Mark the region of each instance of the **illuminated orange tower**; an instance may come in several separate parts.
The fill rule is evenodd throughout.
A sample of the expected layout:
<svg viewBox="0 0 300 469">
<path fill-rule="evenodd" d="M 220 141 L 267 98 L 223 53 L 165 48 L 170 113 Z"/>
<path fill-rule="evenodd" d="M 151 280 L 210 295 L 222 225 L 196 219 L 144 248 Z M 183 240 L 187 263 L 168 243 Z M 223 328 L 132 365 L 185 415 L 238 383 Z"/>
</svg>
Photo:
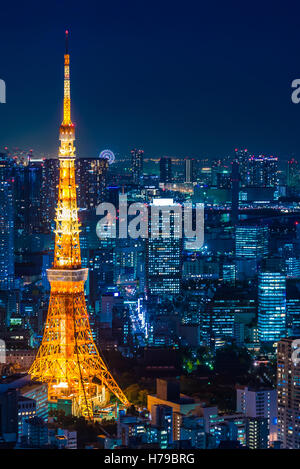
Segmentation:
<svg viewBox="0 0 300 469">
<path fill-rule="evenodd" d="M 68 32 L 66 30 L 66 52 L 64 58 L 64 101 L 63 120 L 60 127 L 59 170 L 58 202 L 56 212 L 55 246 L 53 267 L 47 270 L 47 275 L 51 286 L 51 290 L 48 313 L 45 325 L 43 339 L 34 362 L 29 371 L 31 378 L 48 383 L 49 388 L 48 395 L 50 401 L 55 401 L 59 398 L 67 398 L 73 400 L 73 413 L 92 419 L 95 406 L 103 407 L 109 401 L 109 392 L 113 393 L 124 406 L 129 406 L 128 400 L 108 370 L 97 349 L 92 336 L 84 295 L 84 286 L 89 270 L 81 267 L 81 258 L 79 236 L 80 231 L 76 195 L 75 172 L 75 127 L 71 120 L 70 76 L 69 71 Z"/>
</svg>

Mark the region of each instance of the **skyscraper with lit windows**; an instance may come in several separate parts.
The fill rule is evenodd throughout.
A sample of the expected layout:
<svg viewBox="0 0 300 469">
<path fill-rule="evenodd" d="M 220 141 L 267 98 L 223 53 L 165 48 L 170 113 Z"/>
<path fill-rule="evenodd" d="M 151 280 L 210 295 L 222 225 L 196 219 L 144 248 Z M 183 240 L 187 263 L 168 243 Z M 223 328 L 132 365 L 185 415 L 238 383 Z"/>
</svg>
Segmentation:
<svg viewBox="0 0 300 469">
<path fill-rule="evenodd" d="M 80 208 L 87 209 L 95 209 L 105 198 L 106 181 L 108 166 L 108 160 L 104 158 L 79 158 L 76 162 L 76 176 L 78 183 L 78 196 Z"/>
<path fill-rule="evenodd" d="M 143 169 L 143 164 L 144 152 L 145 151 L 141 150 L 134 149 L 131 151 L 132 163 L 133 180 L 135 184 L 139 184 Z"/>
<path fill-rule="evenodd" d="M 276 272 L 260 272 L 258 280 L 258 324 L 259 338 L 261 342 L 267 342 L 272 343 L 277 342 L 285 335 L 286 329 L 286 278 L 282 273 Z"/>
<path fill-rule="evenodd" d="M 277 382 L 278 404 L 278 439 L 281 443 L 283 449 L 300 449 L 300 410 L 299 406 L 300 394 L 300 364 L 293 359 L 293 354 L 299 346 L 294 341 L 295 337 L 283 338 L 278 344 L 277 361 Z"/>
<path fill-rule="evenodd" d="M 182 238 L 180 234 L 181 212 L 176 211 L 177 204 L 173 203 L 173 199 L 154 199 L 153 203 L 154 211 L 151 207 L 151 217 L 149 237 L 147 241 L 147 284 L 149 293 L 154 295 L 167 294 L 171 295 L 180 293 L 182 262 Z M 166 225 L 164 225 L 164 217 L 169 217 L 170 223 L 170 232 L 166 233 Z M 160 215 L 154 218 L 155 209 Z M 160 236 L 154 234 L 155 230 Z"/>
<path fill-rule="evenodd" d="M 268 253 L 268 241 L 269 243 L 268 234 L 268 226 L 260 225 L 241 225 L 236 227 L 235 236 L 235 251 L 236 257 L 240 258 L 253 259 L 261 259 L 267 257 Z"/>
<path fill-rule="evenodd" d="M 9 290 L 12 288 L 14 279 L 14 216 L 13 191 L 12 164 L 4 154 L 0 154 L 0 205 L 1 209 L 0 214 L 0 290 Z"/>
<path fill-rule="evenodd" d="M 185 182 L 188 183 L 193 183 L 195 180 L 195 160 L 191 158 L 186 158 L 184 162 L 185 164 Z"/>
<path fill-rule="evenodd" d="M 163 183 L 167 183 L 172 182 L 172 159 L 169 157 L 162 157 L 160 160 L 160 182 Z"/>
<path fill-rule="evenodd" d="M 249 153 L 247 149 L 239 149 L 235 148 L 234 160 L 238 163 L 239 167 L 240 177 L 240 181 L 241 187 L 246 187 L 248 184 L 248 175 L 249 157 Z"/>
<path fill-rule="evenodd" d="M 252 156 L 249 160 L 249 168 L 248 185 L 254 187 L 276 187 L 278 180 L 278 158 L 273 156 L 258 155 L 260 156 Z"/>
</svg>

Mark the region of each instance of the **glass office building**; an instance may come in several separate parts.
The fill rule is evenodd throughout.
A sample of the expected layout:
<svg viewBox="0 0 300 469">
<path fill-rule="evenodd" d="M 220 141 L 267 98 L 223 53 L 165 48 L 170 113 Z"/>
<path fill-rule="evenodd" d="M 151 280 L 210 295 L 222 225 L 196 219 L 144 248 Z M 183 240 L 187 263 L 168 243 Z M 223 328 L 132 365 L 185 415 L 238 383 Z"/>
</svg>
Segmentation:
<svg viewBox="0 0 300 469">
<path fill-rule="evenodd" d="M 286 325 L 286 279 L 283 274 L 276 272 L 259 272 L 258 289 L 258 322 L 259 338 L 261 342 L 277 342 L 285 335 Z"/>
</svg>

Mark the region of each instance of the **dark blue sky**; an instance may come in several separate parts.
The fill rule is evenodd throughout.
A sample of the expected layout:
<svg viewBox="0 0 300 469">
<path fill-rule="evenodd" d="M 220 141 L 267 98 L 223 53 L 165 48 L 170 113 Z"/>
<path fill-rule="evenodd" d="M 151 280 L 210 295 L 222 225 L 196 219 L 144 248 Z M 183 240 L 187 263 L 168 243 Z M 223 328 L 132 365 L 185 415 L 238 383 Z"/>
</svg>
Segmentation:
<svg viewBox="0 0 300 469">
<path fill-rule="evenodd" d="M 249 2 L 152 0 L 67 1 L 49 2 L 2 2 L 0 14 L 0 77 L 7 82 L 7 104 L 0 104 L 0 148 L 7 144 L 55 154 L 58 146 L 58 129 L 62 112 L 64 29 L 70 29 L 72 115 L 77 127 L 77 145 L 80 156 L 96 156 L 104 147 L 123 153 L 135 146 L 143 147 L 147 155 L 187 155 L 199 157 L 227 156 L 235 147 L 243 146 L 254 152 L 277 154 L 283 157 L 300 156 L 300 104 L 296 105 L 291 102 L 291 80 L 300 77 L 300 6 L 295 2 Z"/>
</svg>

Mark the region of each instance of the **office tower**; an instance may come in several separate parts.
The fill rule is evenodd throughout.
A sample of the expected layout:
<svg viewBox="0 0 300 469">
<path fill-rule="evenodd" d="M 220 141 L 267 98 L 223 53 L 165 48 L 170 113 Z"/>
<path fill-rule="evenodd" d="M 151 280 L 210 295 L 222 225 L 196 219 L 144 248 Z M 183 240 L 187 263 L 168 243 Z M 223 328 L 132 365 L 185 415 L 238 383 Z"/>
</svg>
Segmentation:
<svg viewBox="0 0 300 469">
<path fill-rule="evenodd" d="M 60 129 L 60 136 L 59 159 L 60 163 L 59 176 L 58 199 L 56 214 L 55 247 L 53 267 L 47 271 L 51 289 L 48 313 L 45 325 L 43 339 L 34 362 L 29 372 L 32 378 L 48 384 L 49 401 L 55 402 L 59 399 L 73 399 L 73 413 L 89 419 L 93 418 L 95 405 L 102 407 L 106 405 L 109 399 L 109 390 L 126 406 L 130 405 L 128 400 L 113 378 L 99 354 L 93 338 L 84 296 L 84 284 L 87 279 L 88 269 L 81 267 L 81 257 L 79 235 L 79 226 L 76 194 L 75 171 L 75 127 L 71 120 L 71 109 L 68 40 L 68 32 L 66 32 L 66 52 L 64 58 L 64 95 L 63 120 Z"/>
<path fill-rule="evenodd" d="M 190 158 L 186 158 L 184 161 L 185 165 L 185 182 L 187 183 L 191 183 L 195 182 L 196 178 L 195 172 L 195 160 Z"/>
<path fill-rule="evenodd" d="M 9 290 L 13 288 L 14 280 L 14 216 L 13 193 L 12 163 L 11 163 L 6 155 L 2 154 L 0 156 L 0 205 L 1 209 L 0 214 L 0 290 Z"/>
<path fill-rule="evenodd" d="M 18 164 L 20 165 L 14 167 L 14 203 L 15 215 L 14 219 L 15 235 L 15 240 L 16 250 L 21 250 L 26 248 L 24 241 L 25 237 L 29 230 L 29 172 L 27 166 L 22 164 Z"/>
<path fill-rule="evenodd" d="M 100 240 L 99 249 L 93 249 L 89 251 L 89 282 L 90 300 L 93 304 L 100 298 L 101 294 L 106 292 L 108 288 L 114 286 L 114 277 L 116 260 L 115 245 L 115 239 L 110 239 L 104 240 Z"/>
<path fill-rule="evenodd" d="M 219 189 L 230 189 L 231 187 L 231 168 L 229 168 L 229 164 L 226 163 L 221 160 L 215 160 L 212 164 L 212 184 L 213 186 L 218 188 Z"/>
<path fill-rule="evenodd" d="M 80 208 L 87 209 L 95 209 L 100 203 L 105 201 L 106 182 L 108 167 L 108 159 L 104 158 L 78 158 L 76 161 L 76 180 L 78 184 L 78 203 Z"/>
<path fill-rule="evenodd" d="M 267 156 L 262 155 L 258 156 L 252 156 L 249 160 L 249 186 L 256 187 L 276 187 L 278 183 L 278 158 L 273 156 Z"/>
<path fill-rule="evenodd" d="M 233 161 L 232 165 L 231 180 L 232 202 L 231 210 L 232 208 L 231 215 L 232 223 L 235 224 L 238 222 L 239 199 L 239 181 L 240 177 L 239 172 L 239 164 L 237 161 Z"/>
<path fill-rule="evenodd" d="M 242 225 L 236 226 L 235 233 L 235 253 L 237 258 L 254 259 L 260 260 L 268 256 L 268 247 L 269 239 L 268 226 L 260 225 Z"/>
<path fill-rule="evenodd" d="M 139 150 L 135 149 L 133 149 L 132 151 L 131 149 L 132 164 L 133 182 L 136 184 L 140 184 L 142 175 L 143 175 L 143 165 L 144 151 L 140 149 Z"/>
<path fill-rule="evenodd" d="M 139 239 L 125 238 L 127 239 L 116 239 L 115 257 L 114 276 L 115 283 L 122 285 L 132 285 L 137 291 L 144 292 L 145 290 L 145 240 Z"/>
<path fill-rule="evenodd" d="M 260 272 L 258 280 L 258 322 L 259 338 L 261 342 L 266 342 L 273 343 L 278 341 L 286 334 L 286 278 L 282 273 L 274 272 Z"/>
<path fill-rule="evenodd" d="M 43 214 L 44 202 L 45 195 L 43 191 L 45 187 L 44 174 L 44 163 L 43 159 L 33 159 L 28 156 L 24 164 L 15 165 L 14 170 L 14 183 L 15 225 L 15 229 L 17 244 L 17 249 L 21 251 L 25 251 L 30 249 L 30 245 L 25 237 L 34 233 L 41 233 L 46 230 Z M 52 203 L 48 199 L 47 204 Z M 46 184 L 50 183 L 47 180 Z"/>
<path fill-rule="evenodd" d="M 162 157 L 160 160 L 160 182 L 163 183 L 168 183 L 172 182 L 172 158 L 168 157 Z"/>
<path fill-rule="evenodd" d="M 223 274 L 223 279 L 224 283 L 228 283 L 229 284 L 234 285 L 236 280 L 236 265 L 232 263 L 224 263 L 222 268 Z"/>
<path fill-rule="evenodd" d="M 182 228 L 181 209 L 180 205 L 173 203 L 173 199 L 154 199 L 151 208 L 151 215 L 149 235 L 147 242 L 147 254 L 146 265 L 147 287 L 150 294 L 157 295 L 165 294 L 170 295 L 178 294 L 180 292 L 182 271 L 182 241 L 181 232 Z M 168 224 L 164 220 L 169 220 L 169 231 Z"/>
<path fill-rule="evenodd" d="M 286 274 L 288 278 L 300 279 L 300 259 L 295 257 L 289 257 L 285 259 Z"/>
<path fill-rule="evenodd" d="M 181 324 L 189 325 L 200 325 L 200 320 L 201 312 L 203 301 L 203 291 L 191 290 L 193 291 L 186 292 L 183 300 L 179 308 L 181 319 Z"/>
<path fill-rule="evenodd" d="M 55 209 L 57 197 L 57 191 L 59 179 L 59 158 L 48 158 L 44 160 L 43 167 L 43 184 L 41 196 L 43 208 L 42 212 L 42 216 L 44 228 L 46 232 L 51 232 L 51 226 L 55 217 Z"/>
<path fill-rule="evenodd" d="M 288 161 L 287 174 L 287 185 L 291 188 L 295 188 L 299 185 L 300 179 L 300 169 L 298 161 L 293 158 Z"/>
<path fill-rule="evenodd" d="M 245 289 L 233 289 L 225 285 L 217 290 L 212 298 L 210 298 L 201 314 L 201 332 L 203 341 L 208 344 L 211 342 L 217 348 L 223 345 L 225 341 L 235 338 L 240 340 L 247 325 L 251 323 L 255 318 L 257 308 L 255 294 L 251 290 Z"/>
<path fill-rule="evenodd" d="M 208 344 L 213 344 L 213 348 L 216 349 L 221 347 L 225 344 L 228 339 L 232 339 L 234 336 L 234 311 L 232 308 L 228 308 L 228 306 L 224 300 L 216 298 L 215 297 L 209 306 L 202 316 L 202 323 L 204 327 L 207 331 L 208 335 L 207 339 L 209 340 Z"/>
<path fill-rule="evenodd" d="M 240 385 L 236 387 L 236 411 L 242 413 L 247 417 L 255 419 L 267 419 L 267 434 L 269 442 L 277 439 L 277 390 L 270 387 L 258 387 L 242 386 Z M 258 423 L 253 422 L 251 427 L 253 430 Z M 264 426 L 262 422 L 262 431 Z"/>
<path fill-rule="evenodd" d="M 287 313 L 286 311 L 287 317 L 286 323 L 287 329 L 287 336 L 300 336 L 300 285 L 298 280 L 291 279 L 287 279 L 286 286 L 286 292 L 287 296 L 286 303 Z"/>
<path fill-rule="evenodd" d="M 44 163 L 42 159 L 29 159 L 27 167 L 24 169 L 28 171 L 28 194 L 29 202 L 28 207 L 29 211 L 28 215 L 28 233 L 41 233 L 43 230 L 43 216 L 42 218 L 43 208 L 42 198 L 41 196 L 43 188 L 43 165 Z"/>
<path fill-rule="evenodd" d="M 249 153 L 247 149 L 235 149 L 234 160 L 239 164 L 240 182 L 241 187 L 246 187 L 248 184 L 248 173 L 249 157 Z"/>
<path fill-rule="evenodd" d="M 300 356 L 297 352 L 299 346 L 294 341 L 295 337 L 290 337 L 281 339 L 278 344 L 277 361 L 277 381 L 278 403 L 278 439 L 282 444 L 282 449 L 300 449 L 300 410 L 299 406 L 300 388 L 300 364 L 294 359 Z M 293 354 L 297 355 L 295 358 Z"/>
</svg>

